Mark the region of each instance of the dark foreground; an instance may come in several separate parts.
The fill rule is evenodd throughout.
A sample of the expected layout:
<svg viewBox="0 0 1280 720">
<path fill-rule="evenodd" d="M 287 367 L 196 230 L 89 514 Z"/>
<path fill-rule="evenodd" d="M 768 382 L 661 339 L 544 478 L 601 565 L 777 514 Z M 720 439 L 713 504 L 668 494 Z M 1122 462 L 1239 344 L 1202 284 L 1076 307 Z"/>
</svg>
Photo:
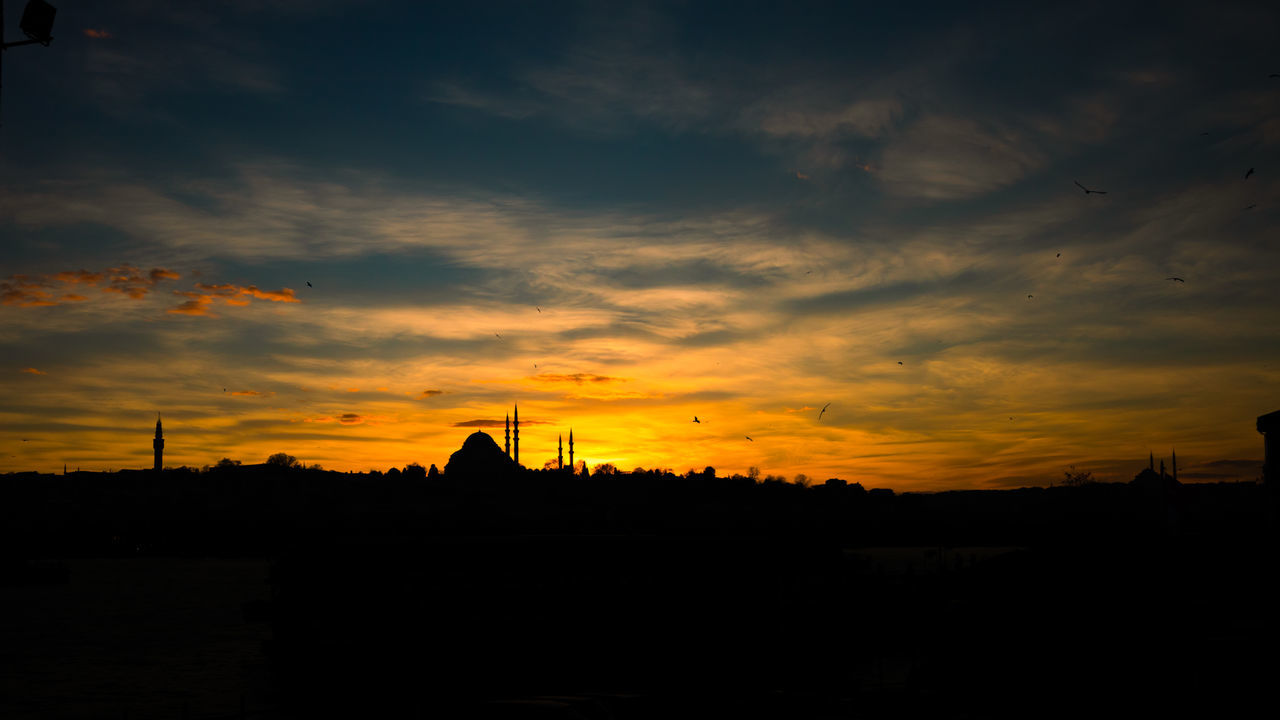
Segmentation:
<svg viewBox="0 0 1280 720">
<path fill-rule="evenodd" d="M 310 489 L 292 479 L 288 495 L 218 491 L 184 495 L 171 486 L 132 495 L 103 493 L 63 505 L 5 506 L 8 554 L 0 571 L 0 716 L 19 718 L 385 717 L 644 718 L 689 716 L 799 718 L 967 718 L 1111 716 L 1236 717 L 1269 703 L 1276 674 L 1276 550 L 1271 497 L 1263 487 L 1156 488 L 1109 486 L 910 497 L 843 487 L 697 485 L 544 483 L 509 486 Z"/>
</svg>

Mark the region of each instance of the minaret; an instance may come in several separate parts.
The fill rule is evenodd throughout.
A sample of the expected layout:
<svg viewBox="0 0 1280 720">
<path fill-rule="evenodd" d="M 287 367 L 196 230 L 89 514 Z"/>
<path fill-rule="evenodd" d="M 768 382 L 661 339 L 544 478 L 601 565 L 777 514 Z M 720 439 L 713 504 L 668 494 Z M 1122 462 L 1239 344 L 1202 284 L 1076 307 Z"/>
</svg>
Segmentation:
<svg viewBox="0 0 1280 720">
<path fill-rule="evenodd" d="M 558 457 L 557 459 L 558 469 L 563 469 L 563 437 L 558 434 Z"/>
<path fill-rule="evenodd" d="M 1149 457 L 1149 469 L 1154 473 L 1154 457 L 1153 452 L 1150 452 Z"/>
<path fill-rule="evenodd" d="M 513 447 L 514 451 L 513 459 L 518 466 L 519 462 L 519 432 L 518 409 L 518 403 L 514 407 L 513 427 L 514 425 L 514 443 Z"/>
<path fill-rule="evenodd" d="M 1172 464 L 1172 479 L 1175 485 L 1177 482 L 1177 471 L 1176 454 L 1176 450 L 1173 450 L 1172 453 L 1171 466 Z"/>
<path fill-rule="evenodd" d="M 570 467 L 575 469 L 574 460 L 574 448 L 573 433 L 571 428 L 569 435 L 569 449 Z"/>
<path fill-rule="evenodd" d="M 505 451 L 509 458 L 511 455 L 511 429 L 510 414 L 507 414 L 506 418 L 505 441 Z"/>
<path fill-rule="evenodd" d="M 164 442 L 160 417 L 158 413 L 155 434 L 153 442 L 154 456 L 154 470 L 158 472 L 162 470 L 163 464 L 163 452 Z"/>
</svg>

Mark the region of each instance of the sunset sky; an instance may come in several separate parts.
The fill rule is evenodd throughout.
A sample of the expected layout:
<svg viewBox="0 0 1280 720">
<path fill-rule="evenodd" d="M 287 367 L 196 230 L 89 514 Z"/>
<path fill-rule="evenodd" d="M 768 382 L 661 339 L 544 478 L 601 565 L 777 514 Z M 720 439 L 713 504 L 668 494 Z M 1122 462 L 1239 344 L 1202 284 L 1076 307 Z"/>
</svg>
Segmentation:
<svg viewBox="0 0 1280 720">
<path fill-rule="evenodd" d="M 445 462 L 478 426 L 502 442 L 502 419 L 519 402 L 522 464 L 540 468 L 572 426 L 578 459 L 618 465 L 834 478 L 902 491 L 1049 485 L 1069 466 L 1120 481 L 1176 448 L 1182 481 L 1253 479 L 1261 474 L 1262 442 L 1253 421 L 1280 404 L 1280 76 L 1280 5 L 1086 3 L 986 5 L 979 11 L 960 3 L 622 3 L 162 2 L 59 2 L 53 43 L 4 52 L 0 152 L 0 471 L 149 468 L 155 415 L 163 415 L 167 465 L 205 466 L 226 457 L 253 464 L 278 451 L 339 471 Z M 5 40 L 20 40 L 21 2 L 7 2 Z"/>
</svg>

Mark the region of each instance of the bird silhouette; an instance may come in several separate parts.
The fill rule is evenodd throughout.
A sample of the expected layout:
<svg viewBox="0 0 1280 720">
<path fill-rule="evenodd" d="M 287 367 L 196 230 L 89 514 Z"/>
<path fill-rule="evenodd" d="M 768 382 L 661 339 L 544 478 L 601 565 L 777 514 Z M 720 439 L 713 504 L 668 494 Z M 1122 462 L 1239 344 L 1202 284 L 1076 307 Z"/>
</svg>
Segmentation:
<svg viewBox="0 0 1280 720">
<path fill-rule="evenodd" d="M 1033 295 L 1032 294 L 1028 294 L 1027 297 L 1028 299 L 1032 299 L 1033 297 Z"/>
<path fill-rule="evenodd" d="M 829 407 L 830 403 L 827 403 L 821 410 L 819 414 L 818 418 L 820 421 L 824 412 L 825 414 L 825 410 Z"/>
<path fill-rule="evenodd" d="M 1255 171 L 1253 167 L 1249 168 L 1244 177 L 1247 180 Z"/>
<path fill-rule="evenodd" d="M 311 283 L 308 281 L 307 280 L 306 285 L 309 287 L 313 287 Z"/>
<path fill-rule="evenodd" d="M 1257 204 L 1250 204 L 1243 209 L 1246 210 L 1250 210 L 1255 208 Z"/>
<path fill-rule="evenodd" d="M 751 437 L 749 436 L 743 436 L 749 441 L 753 441 Z"/>
<path fill-rule="evenodd" d="M 1184 279 L 1180 277 L 1170 277 L 1165 279 L 1167 279 L 1167 280 L 1185 283 Z"/>
<path fill-rule="evenodd" d="M 501 335 L 495 332 L 495 336 L 500 339 L 501 339 Z"/>
<path fill-rule="evenodd" d="M 696 417 L 698 416 L 694 416 L 693 421 L 693 422 L 698 423 L 700 424 L 700 420 Z"/>
<path fill-rule="evenodd" d="M 1059 258 L 1061 257 L 1061 252 L 1057 253 L 1056 257 Z"/>
<path fill-rule="evenodd" d="M 897 364 L 899 365 L 903 365 L 903 363 L 902 361 L 898 361 Z"/>
<path fill-rule="evenodd" d="M 1088 189 L 1077 181 L 1073 181 L 1076 185 L 1082 189 L 1086 195 L 1089 194 L 1107 194 L 1106 191 L 1101 191 Z"/>
<path fill-rule="evenodd" d="M 537 312 L 541 313 L 540 307 L 536 306 L 535 305 L 535 310 L 536 308 Z"/>
</svg>

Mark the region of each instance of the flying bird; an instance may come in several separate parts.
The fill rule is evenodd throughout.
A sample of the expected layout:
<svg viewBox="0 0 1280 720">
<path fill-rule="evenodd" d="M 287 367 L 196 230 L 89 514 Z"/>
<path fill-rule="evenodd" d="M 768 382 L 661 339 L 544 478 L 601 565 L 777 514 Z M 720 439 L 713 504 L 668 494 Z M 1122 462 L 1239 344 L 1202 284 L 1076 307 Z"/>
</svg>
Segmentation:
<svg viewBox="0 0 1280 720">
<path fill-rule="evenodd" d="M 898 361 L 897 364 L 899 365 L 903 365 L 903 363 L 902 361 Z"/>
<path fill-rule="evenodd" d="M 829 407 L 830 403 L 827 403 L 821 410 L 819 414 L 818 419 L 821 420 L 821 418 L 826 409 Z"/>
<path fill-rule="evenodd" d="M 501 335 L 495 332 L 495 336 L 500 339 L 501 339 Z"/>
<path fill-rule="evenodd" d="M 306 285 L 309 287 L 313 287 L 311 283 L 308 281 L 307 280 Z"/>
<path fill-rule="evenodd" d="M 1255 171 L 1253 167 L 1249 168 L 1244 177 L 1247 180 Z"/>
<path fill-rule="evenodd" d="M 535 309 L 540 313 L 541 312 L 540 307 L 536 306 L 535 305 Z"/>
<path fill-rule="evenodd" d="M 753 441 L 751 437 L 749 436 L 743 436 L 749 441 Z"/>
<path fill-rule="evenodd" d="M 1032 299 L 1033 297 L 1033 295 L 1032 294 L 1028 294 L 1027 297 L 1028 299 Z"/>
<path fill-rule="evenodd" d="M 1167 280 L 1185 283 L 1184 279 L 1180 277 L 1170 277 L 1165 279 L 1167 279 Z"/>
<path fill-rule="evenodd" d="M 1057 253 L 1056 257 L 1060 258 L 1061 257 L 1061 253 L 1059 253 L 1061 252 Z"/>
<path fill-rule="evenodd" d="M 696 417 L 698 416 L 694 416 L 693 421 L 693 422 L 698 423 L 700 424 L 700 420 Z"/>
<path fill-rule="evenodd" d="M 1076 185 L 1082 189 L 1086 195 L 1089 194 L 1107 194 L 1106 191 L 1101 191 L 1088 189 L 1077 181 L 1073 181 Z"/>
<path fill-rule="evenodd" d="M 1250 210 L 1255 208 L 1257 204 L 1250 204 L 1243 209 L 1246 210 Z"/>
</svg>

